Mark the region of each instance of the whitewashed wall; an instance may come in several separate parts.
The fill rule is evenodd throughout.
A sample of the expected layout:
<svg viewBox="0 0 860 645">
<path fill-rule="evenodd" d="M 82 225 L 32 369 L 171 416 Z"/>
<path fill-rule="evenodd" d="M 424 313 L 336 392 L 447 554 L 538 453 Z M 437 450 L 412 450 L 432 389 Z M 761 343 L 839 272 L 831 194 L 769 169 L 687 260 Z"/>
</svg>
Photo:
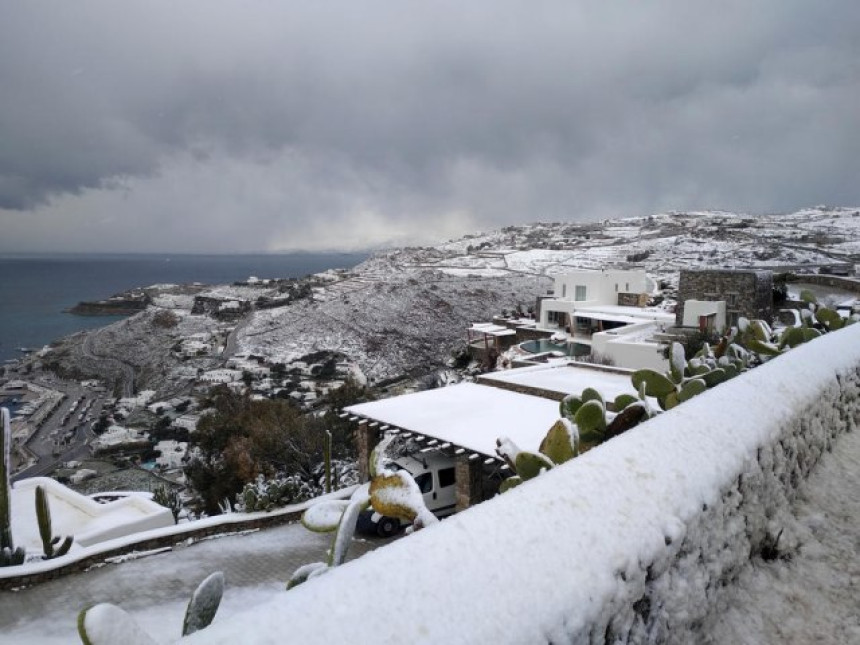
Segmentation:
<svg viewBox="0 0 860 645">
<path fill-rule="evenodd" d="M 514 491 L 383 548 L 289 592 L 279 593 L 257 610 L 217 623 L 188 640 L 195 643 L 272 642 L 432 643 L 695 642 L 697 625 L 719 605 L 721 589 L 733 582 L 769 533 L 773 534 L 798 484 L 843 431 L 855 430 L 860 420 L 860 324 L 817 340 L 706 393 Z"/>
</svg>

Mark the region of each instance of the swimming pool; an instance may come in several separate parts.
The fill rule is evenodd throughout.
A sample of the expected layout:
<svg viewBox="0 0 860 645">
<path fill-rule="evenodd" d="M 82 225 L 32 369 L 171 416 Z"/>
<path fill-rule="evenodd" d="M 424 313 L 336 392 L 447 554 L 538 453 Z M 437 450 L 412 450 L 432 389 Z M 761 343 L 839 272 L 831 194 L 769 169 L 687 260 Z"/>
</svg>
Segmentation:
<svg viewBox="0 0 860 645">
<path fill-rule="evenodd" d="M 568 356 L 583 356 L 591 353 L 591 346 L 580 343 L 555 343 L 548 339 L 540 339 L 523 342 L 519 345 L 525 351 L 536 354 L 553 351 L 561 353 Z"/>
</svg>

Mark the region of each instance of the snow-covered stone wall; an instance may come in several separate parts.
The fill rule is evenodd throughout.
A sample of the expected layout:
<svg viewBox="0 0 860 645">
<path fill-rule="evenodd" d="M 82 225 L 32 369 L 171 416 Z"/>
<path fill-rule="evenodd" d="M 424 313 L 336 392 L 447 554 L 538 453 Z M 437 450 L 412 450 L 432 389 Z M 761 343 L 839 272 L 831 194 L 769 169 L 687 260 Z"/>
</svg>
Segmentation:
<svg viewBox="0 0 860 645">
<path fill-rule="evenodd" d="M 843 432 L 855 430 L 860 420 L 860 324 L 797 348 L 654 419 L 579 458 L 501 496 L 361 558 L 288 592 L 280 593 L 254 611 L 215 624 L 191 638 L 189 643 L 276 642 L 286 633 L 295 642 L 465 643 L 614 642 L 695 642 L 703 618 L 720 607 L 721 592 L 776 534 L 797 486 Z"/>
</svg>

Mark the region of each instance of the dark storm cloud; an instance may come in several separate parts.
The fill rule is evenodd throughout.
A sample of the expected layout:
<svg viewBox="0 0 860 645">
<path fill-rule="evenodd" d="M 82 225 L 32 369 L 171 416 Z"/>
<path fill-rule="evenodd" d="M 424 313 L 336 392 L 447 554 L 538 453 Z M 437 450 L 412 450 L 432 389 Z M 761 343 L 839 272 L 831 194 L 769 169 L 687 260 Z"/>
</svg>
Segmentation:
<svg viewBox="0 0 860 645">
<path fill-rule="evenodd" d="M 193 236 L 195 250 L 344 245 L 319 218 L 371 244 L 441 232 L 519 221 L 637 214 L 665 208 L 712 207 L 776 211 L 821 202 L 852 204 L 859 201 L 854 177 L 860 152 L 860 47 L 853 30 L 860 21 L 860 4 L 836 0 L 826 5 L 790 0 L 747 2 L 294 2 L 31 2 L 4 2 L 0 24 L 0 210 L 0 215 L 25 243 L 72 221 L 82 236 L 93 226 L 115 241 L 131 235 L 147 248 Z"/>
</svg>

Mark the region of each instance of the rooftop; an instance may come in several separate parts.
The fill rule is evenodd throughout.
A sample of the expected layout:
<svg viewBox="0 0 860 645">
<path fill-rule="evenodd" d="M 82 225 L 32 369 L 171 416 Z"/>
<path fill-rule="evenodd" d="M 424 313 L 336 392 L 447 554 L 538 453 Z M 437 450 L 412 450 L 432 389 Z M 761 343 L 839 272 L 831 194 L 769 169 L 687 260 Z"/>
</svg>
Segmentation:
<svg viewBox="0 0 860 645">
<path fill-rule="evenodd" d="M 559 416 L 558 403 L 552 400 L 473 383 L 455 385 L 347 407 L 348 412 L 419 434 L 433 437 L 484 455 L 495 456 L 496 440 L 505 435 L 521 446 L 536 448 L 547 431 Z"/>
</svg>

